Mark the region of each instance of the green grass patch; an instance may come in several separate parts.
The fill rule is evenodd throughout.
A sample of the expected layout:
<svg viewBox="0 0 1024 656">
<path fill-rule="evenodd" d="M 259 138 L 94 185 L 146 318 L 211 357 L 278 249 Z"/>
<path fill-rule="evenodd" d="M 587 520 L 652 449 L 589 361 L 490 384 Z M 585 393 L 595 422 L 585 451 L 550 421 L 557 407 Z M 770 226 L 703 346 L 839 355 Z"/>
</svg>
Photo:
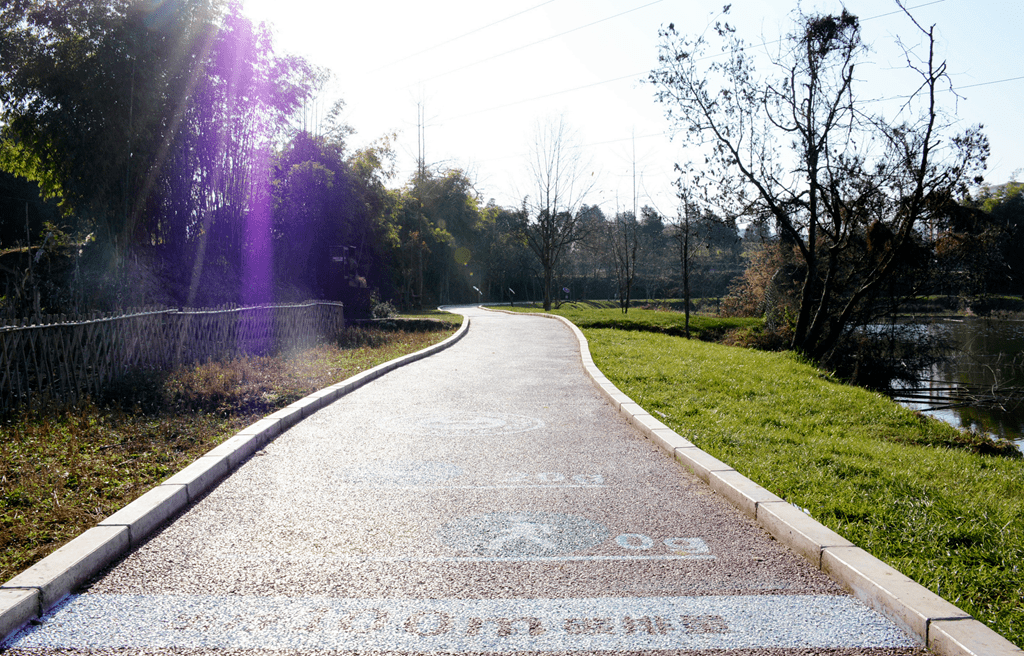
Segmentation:
<svg viewBox="0 0 1024 656">
<path fill-rule="evenodd" d="M 599 328 L 584 328 L 596 364 L 620 389 L 683 436 L 779 496 L 809 510 L 814 518 L 981 620 L 1016 644 L 1024 644 L 1024 459 L 975 453 L 986 448 L 965 442 L 961 432 L 941 422 L 915 414 L 879 394 L 837 383 L 790 353 L 770 353 L 655 334 Z"/>
<path fill-rule="evenodd" d="M 630 331 L 638 331 L 680 336 L 685 335 L 685 315 L 681 312 L 650 305 L 631 307 L 625 315 L 614 302 L 602 301 L 565 303 L 549 312 L 568 318 L 580 328 L 606 328 Z M 691 338 L 707 341 L 719 341 L 729 333 L 756 330 L 762 326 L 763 320 L 759 318 L 716 317 L 691 313 L 689 326 Z M 494 306 L 499 309 L 509 309 L 521 312 L 544 312 L 536 306 L 518 306 L 513 308 Z"/>
<path fill-rule="evenodd" d="M 406 311 L 399 313 L 398 318 L 426 318 L 442 320 L 448 322 L 454 322 L 460 324 L 464 318 L 462 315 L 456 315 L 440 309 L 425 309 L 418 311 Z"/>
<path fill-rule="evenodd" d="M 450 316 L 453 322 L 430 322 L 436 330 L 348 329 L 334 343 L 275 357 L 248 357 L 187 367 L 169 372 L 139 372 L 111 388 L 105 398 L 74 407 L 9 417 L 0 424 L 0 581 L 4 581 L 88 529 L 244 427 L 306 395 L 382 363 L 429 346 L 453 334 L 461 318 Z"/>
</svg>

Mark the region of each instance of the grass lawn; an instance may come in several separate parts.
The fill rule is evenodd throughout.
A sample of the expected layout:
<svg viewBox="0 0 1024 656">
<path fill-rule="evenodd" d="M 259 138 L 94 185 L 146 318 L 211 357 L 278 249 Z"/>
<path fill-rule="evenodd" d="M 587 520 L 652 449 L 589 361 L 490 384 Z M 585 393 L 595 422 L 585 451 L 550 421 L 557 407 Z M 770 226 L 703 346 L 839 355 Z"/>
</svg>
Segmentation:
<svg viewBox="0 0 1024 656">
<path fill-rule="evenodd" d="M 575 302 L 565 303 L 550 312 L 567 318 L 581 328 L 611 328 L 623 330 L 648 332 L 684 336 L 685 318 L 684 313 L 632 306 L 625 315 L 613 302 Z M 757 318 L 718 318 L 691 313 L 689 329 L 691 336 L 697 339 L 709 341 L 719 340 L 730 331 L 745 331 L 760 328 L 762 321 Z M 525 312 L 543 312 L 538 306 L 491 306 L 497 309 Z"/>
<path fill-rule="evenodd" d="M 969 442 L 960 446 L 960 431 L 912 412 L 875 393 L 834 382 L 789 353 L 768 353 L 655 334 L 606 329 L 585 329 L 596 365 L 625 393 L 686 438 L 777 495 L 809 510 L 814 518 L 992 627 L 1017 645 L 1024 644 L 1024 459 L 973 453 Z"/>
<path fill-rule="evenodd" d="M 107 398 L 79 405 L 2 419 L 0 430 L 0 581 L 5 581 L 124 506 L 242 428 L 308 394 L 400 356 L 420 350 L 453 334 L 463 317 L 446 314 L 451 323 L 434 323 L 437 329 L 416 331 L 348 329 L 337 342 L 278 357 L 246 357 L 183 368 L 175 371 L 139 373 L 109 390 Z"/>
<path fill-rule="evenodd" d="M 979 619 L 1016 644 L 1024 644 L 1024 461 L 1016 450 L 905 409 L 881 394 L 839 383 L 790 352 L 765 352 L 675 336 L 671 327 L 681 324 L 682 314 L 633 309 L 623 316 L 619 310 L 565 304 L 555 312 L 573 320 L 586 335 L 596 365 L 618 388 L 681 435 L 777 495 L 810 511 L 814 518 Z M 730 319 L 690 317 L 698 335 L 715 339 L 732 331 L 756 331 L 759 326 Z"/>
</svg>

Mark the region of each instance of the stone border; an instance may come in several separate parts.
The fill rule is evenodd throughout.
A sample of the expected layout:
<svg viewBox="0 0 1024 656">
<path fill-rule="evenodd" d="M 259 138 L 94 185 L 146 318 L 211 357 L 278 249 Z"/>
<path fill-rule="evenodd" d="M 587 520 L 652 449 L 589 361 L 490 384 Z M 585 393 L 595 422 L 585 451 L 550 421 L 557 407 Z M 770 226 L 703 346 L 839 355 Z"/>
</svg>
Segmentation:
<svg viewBox="0 0 1024 656">
<path fill-rule="evenodd" d="M 785 501 L 700 449 L 655 418 L 614 386 L 594 364 L 586 337 L 574 323 L 559 315 L 511 312 L 499 309 L 485 308 L 492 311 L 515 315 L 541 316 L 560 320 L 570 327 L 579 343 L 582 363 L 587 374 L 609 402 L 643 434 L 783 544 L 804 557 L 870 607 L 883 614 L 932 651 L 943 656 L 1023 656 L 1022 650 L 981 622 L 821 524 L 793 505 Z"/>
<path fill-rule="evenodd" d="M 0 586 L 0 645 L 29 622 L 37 620 L 65 597 L 109 565 L 136 547 L 158 528 L 216 485 L 250 456 L 302 419 L 350 392 L 398 368 L 448 348 L 463 338 L 469 329 L 470 319 L 464 316 L 461 328 L 446 340 L 416 352 L 379 365 L 310 395 L 256 422 L 201 456 L 185 468 Z"/>
</svg>

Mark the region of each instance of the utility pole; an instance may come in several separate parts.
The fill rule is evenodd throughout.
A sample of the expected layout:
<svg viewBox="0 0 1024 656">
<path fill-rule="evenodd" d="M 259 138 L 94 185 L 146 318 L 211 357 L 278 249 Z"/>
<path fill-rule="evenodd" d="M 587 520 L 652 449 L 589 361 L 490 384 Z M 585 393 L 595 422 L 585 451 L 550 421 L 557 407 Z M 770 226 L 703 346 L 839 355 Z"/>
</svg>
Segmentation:
<svg viewBox="0 0 1024 656">
<path fill-rule="evenodd" d="M 417 175 L 420 180 L 425 176 L 425 108 L 422 100 L 417 103 L 417 147 L 418 151 L 417 158 Z"/>
<path fill-rule="evenodd" d="M 418 151 L 417 158 L 417 199 L 419 227 L 419 237 L 417 246 L 418 256 L 418 271 L 417 275 L 418 297 L 418 309 L 423 310 L 423 259 L 424 237 L 424 218 L 422 210 L 422 201 L 420 197 L 425 179 L 425 142 L 424 105 L 421 100 L 417 104 L 417 147 Z"/>
<path fill-rule="evenodd" d="M 636 164 L 635 141 L 635 126 L 632 132 L 632 174 L 633 196 L 633 215 L 635 220 L 639 221 L 637 202 Z"/>
</svg>

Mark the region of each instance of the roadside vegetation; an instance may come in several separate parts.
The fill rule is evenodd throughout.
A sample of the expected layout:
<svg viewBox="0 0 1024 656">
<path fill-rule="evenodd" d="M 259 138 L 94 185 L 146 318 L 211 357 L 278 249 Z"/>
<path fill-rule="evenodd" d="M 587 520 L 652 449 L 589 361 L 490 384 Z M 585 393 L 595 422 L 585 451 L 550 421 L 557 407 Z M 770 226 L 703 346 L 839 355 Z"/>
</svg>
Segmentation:
<svg viewBox="0 0 1024 656">
<path fill-rule="evenodd" d="M 111 388 L 104 397 L 74 407 L 52 408 L 3 419 L 0 444 L 0 581 L 5 581 L 147 491 L 241 429 L 315 391 L 377 365 L 441 341 L 455 332 L 462 317 L 447 315 L 445 321 L 421 319 L 404 330 L 400 320 L 390 327 L 349 328 L 336 341 L 305 351 L 275 356 L 240 358 L 191 366 L 168 372 L 140 372 Z"/>
<path fill-rule="evenodd" d="M 1024 644 L 1024 460 L 1014 445 L 962 431 L 899 406 L 881 394 L 839 383 L 792 352 L 767 352 L 663 334 L 657 328 L 673 320 L 664 316 L 652 319 L 651 326 L 638 328 L 648 313 L 632 311 L 617 323 L 604 316 L 605 310 L 564 305 L 553 312 L 570 318 L 583 330 L 598 368 L 620 389 L 678 433 L 774 493 L 808 511 L 817 520 L 981 620 L 1016 644 Z M 729 334 L 733 328 L 712 328 L 719 319 L 698 316 L 706 334 Z"/>
<path fill-rule="evenodd" d="M 565 317 L 582 329 L 610 328 L 614 329 L 654 333 L 684 337 L 687 322 L 679 301 L 638 301 L 628 314 L 623 314 L 616 301 L 590 301 L 564 302 L 550 312 Z M 786 336 L 778 332 L 765 331 L 763 319 L 758 317 L 732 317 L 710 316 L 706 314 L 691 314 L 688 323 L 690 337 L 702 341 L 712 341 L 726 344 L 755 347 L 764 350 L 781 350 L 787 347 Z M 544 311 L 539 303 L 514 306 L 494 306 L 494 308 L 522 312 L 537 312 Z"/>
<path fill-rule="evenodd" d="M 345 303 L 346 317 L 366 319 L 342 344 L 279 358 L 252 358 L 136 377 L 91 403 L 0 420 L 0 580 L 37 559 L 244 425 L 316 389 L 443 336 L 397 332 L 396 311 L 489 299 L 543 299 L 587 332 L 600 367 L 625 391 L 708 450 L 1022 644 L 1020 458 L 1015 448 L 916 416 L 876 394 L 837 384 L 833 377 L 881 387 L 932 357 L 936 344 L 922 343 L 891 353 L 853 329 L 911 313 L 967 312 L 1021 317 L 1024 250 L 1024 183 L 980 184 L 990 145 L 980 126 L 953 131 L 947 62 L 915 54 L 945 49 L 904 7 L 894 39 L 909 60 L 874 68 L 916 74 L 897 115 L 881 115 L 858 72 L 872 55 L 857 15 L 795 12 L 771 59 L 757 57 L 726 19 L 693 36 L 668 23 L 651 47 L 659 57 L 646 79 L 693 160 L 675 162 L 676 212 L 637 205 L 609 216 L 593 201 L 614 191 L 597 188 L 578 134 L 561 118 L 540 124 L 527 147 L 526 196 L 506 206 L 496 205 L 465 169 L 421 161 L 410 179 L 396 180 L 394 134 L 353 149 L 340 100 L 326 97 L 330 71 L 275 50 L 272 30 L 247 18 L 240 2 L 0 2 L 0 322 L 42 323 L 42 318 L 147 306 L 210 307 L 270 300 L 330 299 Z M 633 296 L 690 298 L 715 299 L 720 318 L 676 314 L 630 304 Z M 556 302 L 562 297 L 624 299 L 599 308 Z"/>
<path fill-rule="evenodd" d="M 627 314 L 623 313 L 616 303 L 608 302 L 585 302 L 563 303 L 556 312 L 569 319 L 581 328 L 612 328 L 680 336 L 685 336 L 685 315 L 679 312 L 667 311 L 659 304 L 637 305 Z M 738 317 L 725 318 L 691 315 L 689 322 L 689 331 L 692 337 L 706 341 L 718 341 L 725 338 L 727 334 L 744 333 L 757 329 L 764 323 L 760 318 Z"/>
</svg>

